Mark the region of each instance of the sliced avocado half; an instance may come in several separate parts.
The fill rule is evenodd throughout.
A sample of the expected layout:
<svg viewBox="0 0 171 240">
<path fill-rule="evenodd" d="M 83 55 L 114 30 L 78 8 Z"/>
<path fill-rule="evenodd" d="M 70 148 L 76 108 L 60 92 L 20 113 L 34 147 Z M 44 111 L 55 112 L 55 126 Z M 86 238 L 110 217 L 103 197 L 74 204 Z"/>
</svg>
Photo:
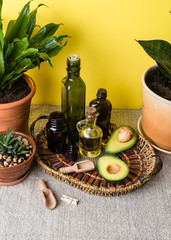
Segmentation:
<svg viewBox="0 0 171 240">
<path fill-rule="evenodd" d="M 138 138 L 138 136 L 136 132 L 132 127 L 125 125 L 123 126 L 121 126 L 114 131 L 111 136 L 106 145 L 105 150 L 108 153 L 118 153 L 129 149 L 134 146 Z M 119 131 L 123 128 L 127 128 L 132 131 L 132 135 L 131 139 L 125 142 L 120 142 L 118 139 L 118 135 Z"/>
<path fill-rule="evenodd" d="M 103 156 L 97 160 L 97 164 L 100 175 L 105 179 L 112 182 L 119 181 L 123 179 L 127 176 L 129 172 L 129 168 L 127 164 L 120 159 L 116 157 L 107 155 L 105 155 Z"/>
</svg>

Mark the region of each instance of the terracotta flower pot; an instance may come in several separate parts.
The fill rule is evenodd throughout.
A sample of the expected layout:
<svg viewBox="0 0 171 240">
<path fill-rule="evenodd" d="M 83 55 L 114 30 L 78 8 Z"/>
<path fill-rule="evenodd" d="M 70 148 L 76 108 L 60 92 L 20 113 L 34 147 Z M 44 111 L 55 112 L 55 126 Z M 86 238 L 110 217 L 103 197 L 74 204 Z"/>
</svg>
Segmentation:
<svg viewBox="0 0 171 240">
<path fill-rule="evenodd" d="M 156 67 L 156 65 L 154 65 L 146 70 L 143 75 L 142 77 L 143 91 L 143 101 L 142 122 L 142 126 L 143 130 L 145 133 L 151 140 L 155 145 L 165 150 L 167 150 L 171 151 L 171 101 L 165 99 L 157 95 L 157 94 L 150 90 L 146 84 L 146 77 L 149 72 L 151 69 Z"/>
<path fill-rule="evenodd" d="M 32 145 L 33 149 L 32 155 L 26 160 L 22 163 L 15 166 L 7 167 L 0 167 L 0 185 L 13 185 L 18 183 L 24 180 L 27 176 L 36 152 L 36 144 L 34 140 L 29 136 L 23 133 L 19 132 L 15 132 L 16 134 L 21 136 L 27 139 L 30 144 Z"/>
<path fill-rule="evenodd" d="M 27 75 L 25 74 L 22 76 L 24 80 L 25 79 L 29 86 L 31 90 L 31 92 L 25 97 L 24 98 L 14 102 L 2 104 L 0 104 L 0 132 L 6 132 L 9 127 L 10 130 L 14 129 L 21 132 L 28 133 L 28 121 L 29 117 L 31 100 L 35 93 L 36 88 L 34 83 L 33 80 Z"/>
</svg>

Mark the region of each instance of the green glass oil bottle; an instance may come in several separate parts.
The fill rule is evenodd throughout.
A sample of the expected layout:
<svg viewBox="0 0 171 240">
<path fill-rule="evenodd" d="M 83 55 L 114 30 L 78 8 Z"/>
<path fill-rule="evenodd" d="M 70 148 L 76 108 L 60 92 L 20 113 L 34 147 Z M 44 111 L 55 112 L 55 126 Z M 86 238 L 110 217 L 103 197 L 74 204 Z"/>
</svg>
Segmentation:
<svg viewBox="0 0 171 240">
<path fill-rule="evenodd" d="M 63 80 L 62 78 L 61 89 L 61 108 L 67 120 L 68 128 L 68 139 L 70 142 L 75 141 L 77 141 L 79 137 L 77 132 L 76 127 L 77 122 L 85 118 L 85 102 L 86 86 L 83 80 L 81 79 L 80 74 L 80 59 L 78 55 L 74 54 L 71 54 L 67 59 L 67 70 L 68 74 Z"/>
</svg>

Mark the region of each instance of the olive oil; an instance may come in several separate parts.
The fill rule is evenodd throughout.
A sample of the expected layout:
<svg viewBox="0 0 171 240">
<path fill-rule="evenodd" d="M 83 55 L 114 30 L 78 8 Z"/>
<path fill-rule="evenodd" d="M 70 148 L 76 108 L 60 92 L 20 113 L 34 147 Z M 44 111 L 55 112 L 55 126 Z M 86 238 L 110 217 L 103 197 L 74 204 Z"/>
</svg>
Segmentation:
<svg viewBox="0 0 171 240">
<path fill-rule="evenodd" d="M 79 132 L 79 150 L 82 155 L 86 157 L 93 158 L 97 156 L 101 153 L 101 144 L 103 133 L 101 129 L 96 125 L 96 120 L 97 116 L 96 109 L 93 107 L 89 107 L 87 111 L 87 118 L 77 123 L 77 128 Z"/>
<path fill-rule="evenodd" d="M 61 107 L 62 111 L 64 114 L 67 121 L 68 129 L 68 137 L 69 141 L 77 141 L 78 139 L 78 133 L 76 129 L 76 126 L 77 122 L 85 118 L 85 100 L 86 86 L 84 82 L 80 76 L 80 58 L 75 54 L 71 54 L 67 59 L 67 70 L 68 74 L 63 80 L 62 78 L 61 87 Z"/>
</svg>

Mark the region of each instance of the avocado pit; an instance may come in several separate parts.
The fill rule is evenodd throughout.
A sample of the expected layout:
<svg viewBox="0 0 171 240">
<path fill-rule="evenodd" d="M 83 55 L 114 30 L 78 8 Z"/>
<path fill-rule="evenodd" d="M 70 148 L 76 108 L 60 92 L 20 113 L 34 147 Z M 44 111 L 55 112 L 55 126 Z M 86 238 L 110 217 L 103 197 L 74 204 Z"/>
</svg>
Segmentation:
<svg viewBox="0 0 171 240">
<path fill-rule="evenodd" d="M 126 142 L 130 140 L 131 140 L 133 133 L 130 129 L 126 127 L 123 127 L 119 130 L 118 135 L 118 141 L 121 142 Z"/>
<path fill-rule="evenodd" d="M 116 164 L 117 165 L 109 165 L 107 168 L 107 172 L 110 174 L 116 174 L 120 171 L 121 167 L 120 166 Z"/>
</svg>

